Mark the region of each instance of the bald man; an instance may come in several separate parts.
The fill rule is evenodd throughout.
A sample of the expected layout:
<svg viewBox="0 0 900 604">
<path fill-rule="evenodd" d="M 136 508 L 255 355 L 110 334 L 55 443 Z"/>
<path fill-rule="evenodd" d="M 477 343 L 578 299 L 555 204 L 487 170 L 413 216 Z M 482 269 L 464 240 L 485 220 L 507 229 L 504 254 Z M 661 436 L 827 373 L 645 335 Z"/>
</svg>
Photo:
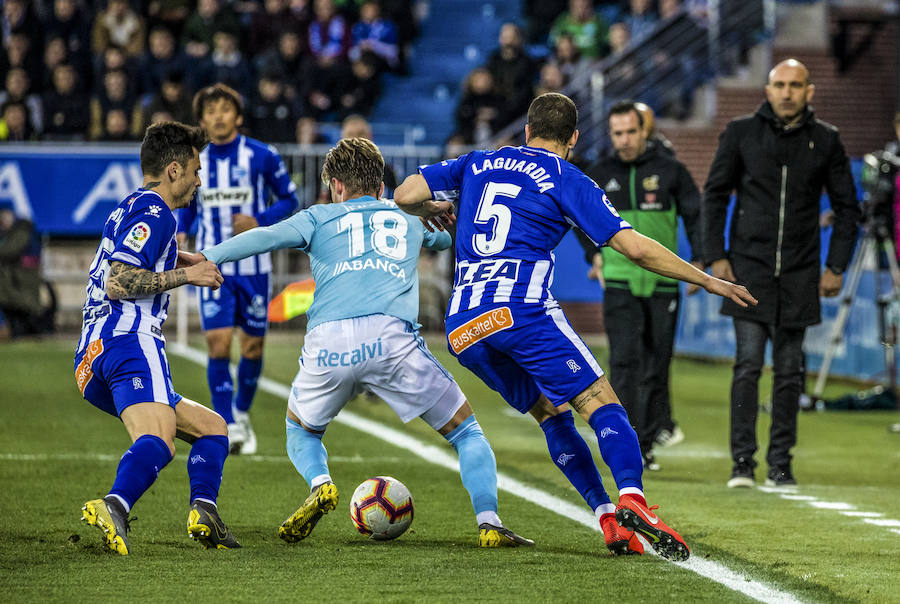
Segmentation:
<svg viewBox="0 0 900 604">
<path fill-rule="evenodd" d="M 734 318 L 736 353 L 731 391 L 731 447 L 733 466 L 728 487 L 752 487 L 755 483 L 756 422 L 759 404 L 758 387 L 767 342 L 771 340 L 774 376 L 770 433 L 767 455 L 767 484 L 777 486 L 796 484 L 791 465 L 791 448 L 796 444 L 798 403 L 804 379 L 803 342 L 806 327 L 821 322 L 819 296 L 838 296 L 856 239 L 860 212 L 848 161 L 836 127 L 815 118 L 809 103 L 816 92 L 805 66 L 793 58 L 777 64 L 769 74 L 765 100 L 754 114 L 731 120 L 722 134 L 703 194 L 703 236 L 706 260 L 714 277 L 745 284 L 758 298 L 760 305 L 744 309 L 726 300 L 720 312 Z M 820 262 L 819 212 L 822 189 L 828 193 L 835 220 L 824 270 Z M 732 191 L 738 195 L 731 225 L 729 248 L 725 246 L 726 213 Z"/>
</svg>

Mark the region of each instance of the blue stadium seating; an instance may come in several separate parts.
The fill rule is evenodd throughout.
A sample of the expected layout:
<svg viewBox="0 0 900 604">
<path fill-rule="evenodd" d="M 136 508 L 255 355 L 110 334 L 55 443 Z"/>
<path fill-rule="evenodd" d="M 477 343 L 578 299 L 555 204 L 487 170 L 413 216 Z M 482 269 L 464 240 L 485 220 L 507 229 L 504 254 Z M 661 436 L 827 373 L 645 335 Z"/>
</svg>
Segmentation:
<svg viewBox="0 0 900 604">
<path fill-rule="evenodd" d="M 429 14 L 420 24 L 420 34 L 412 46 L 408 63 L 409 77 L 387 76 L 384 82 L 383 93 L 372 114 L 372 122 L 416 125 L 424 131 L 424 139 L 415 141 L 420 144 L 442 144 L 455 128 L 454 112 L 460 97 L 462 82 L 471 70 L 483 64 L 497 46 L 497 38 L 502 24 L 508 21 L 521 22 L 519 3 L 500 0 L 431 0 Z M 400 144 L 404 143 L 400 128 L 395 128 L 393 138 L 386 140 L 379 139 L 379 144 Z"/>
</svg>

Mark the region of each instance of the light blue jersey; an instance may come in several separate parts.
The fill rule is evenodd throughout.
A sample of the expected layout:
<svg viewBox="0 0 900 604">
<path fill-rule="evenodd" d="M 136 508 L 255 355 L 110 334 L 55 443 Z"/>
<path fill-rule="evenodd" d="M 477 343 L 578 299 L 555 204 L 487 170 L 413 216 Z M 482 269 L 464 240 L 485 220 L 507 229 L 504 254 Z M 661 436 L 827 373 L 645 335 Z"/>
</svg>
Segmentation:
<svg viewBox="0 0 900 604">
<path fill-rule="evenodd" d="M 308 312 L 308 330 L 324 322 L 376 314 L 382 314 L 398 318 L 418 327 L 418 285 L 417 262 L 422 246 L 437 250 L 449 249 L 451 238 L 446 232 L 429 233 L 417 218 L 400 211 L 394 201 L 365 196 L 344 203 L 315 205 L 271 226 L 253 229 L 201 252 L 206 258 L 218 264 L 281 248 L 295 247 L 309 254 L 316 288 L 312 305 Z"/>
</svg>

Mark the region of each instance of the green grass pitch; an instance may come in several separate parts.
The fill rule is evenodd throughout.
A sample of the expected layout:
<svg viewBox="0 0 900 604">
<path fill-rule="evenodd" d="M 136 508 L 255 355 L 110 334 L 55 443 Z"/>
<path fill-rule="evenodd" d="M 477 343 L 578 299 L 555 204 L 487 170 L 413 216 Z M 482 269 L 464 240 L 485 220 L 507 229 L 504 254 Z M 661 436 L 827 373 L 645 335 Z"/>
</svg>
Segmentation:
<svg viewBox="0 0 900 604">
<path fill-rule="evenodd" d="M 498 601 L 736 602 L 752 600 L 742 592 L 654 556 L 610 558 L 599 533 L 505 491 L 500 494 L 500 515 L 510 527 L 538 543 L 531 549 L 480 550 L 470 504 L 457 474 L 367 434 L 336 422 L 324 437 L 342 499 L 338 509 L 324 518 L 309 539 L 287 546 L 276 535 L 277 526 L 305 499 L 307 488 L 284 454 L 284 400 L 261 391 L 251 415 L 260 441 L 259 457 L 229 457 L 219 501 L 220 510 L 245 548 L 231 551 L 206 551 L 186 537 L 187 499 L 186 444 L 178 442 L 178 454 L 132 511 L 131 556 L 119 557 L 101 547 L 98 531 L 79 522 L 81 504 L 108 492 L 119 457 L 130 441 L 116 419 L 99 412 L 80 398 L 72 374 L 74 337 L 0 344 L 0 592 L 9 602 L 134 601 Z M 761 489 L 733 491 L 724 487 L 730 471 L 727 433 L 730 366 L 677 359 L 672 370 L 673 410 L 687 437 L 684 443 L 657 452 L 663 471 L 644 475 L 649 503 L 661 505 L 659 514 L 686 538 L 695 559 L 713 563 L 798 600 L 809 602 L 899 602 L 900 590 L 900 437 L 885 430 L 897 413 L 803 413 L 793 467 L 800 486 L 786 497 Z M 579 497 L 549 460 L 542 433 L 529 417 L 520 417 L 447 354 L 439 338 L 430 347 L 460 383 L 496 452 L 500 473 L 582 507 Z M 361 480 L 380 473 L 396 476 L 409 487 L 417 507 L 411 530 L 394 542 L 375 543 L 356 533 L 348 516 L 349 496 Z M 267 341 L 264 375 L 286 385 L 293 377 L 303 334 L 281 332 Z M 385 405 L 358 398 L 347 409 L 452 452 L 445 441 L 418 419 L 404 427 Z M 190 398 L 208 403 L 204 368 L 170 353 L 176 389 Z M 760 440 L 764 449 L 770 416 L 760 414 Z M 856 387 L 832 382 L 828 396 L 843 393 Z M 601 462 L 604 484 L 614 493 L 612 478 Z M 765 475 L 764 455 L 759 455 L 758 481 Z M 596 439 L 584 432 L 596 455 Z M 760 389 L 767 399 L 769 380 Z M 596 350 L 603 365 L 606 351 Z"/>
</svg>

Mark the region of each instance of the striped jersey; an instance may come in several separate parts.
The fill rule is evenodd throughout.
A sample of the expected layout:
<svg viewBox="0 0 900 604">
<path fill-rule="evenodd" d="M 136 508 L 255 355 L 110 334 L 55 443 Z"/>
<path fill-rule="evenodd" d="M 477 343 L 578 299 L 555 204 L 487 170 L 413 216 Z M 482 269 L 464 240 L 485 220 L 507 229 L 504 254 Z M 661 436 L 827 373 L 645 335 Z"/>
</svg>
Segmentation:
<svg viewBox="0 0 900 604">
<path fill-rule="evenodd" d="M 163 292 L 142 298 L 111 300 L 107 297 L 106 290 L 111 261 L 115 261 L 139 267 L 154 272 L 163 272 L 175 268 L 177 260 L 176 221 L 174 214 L 158 194 L 152 190 L 139 189 L 117 206 L 105 222 L 101 241 L 91 265 L 83 312 L 83 328 L 77 351 L 81 351 L 91 342 L 130 333 L 147 334 L 164 341 L 162 327 L 167 315 L 169 293 Z"/>
<path fill-rule="evenodd" d="M 197 251 L 222 242 L 233 236 L 232 214 L 239 213 L 254 216 L 261 227 L 270 225 L 291 214 L 299 205 L 295 186 L 280 156 L 274 147 L 240 134 L 231 142 L 224 145 L 209 144 L 200 154 L 201 168 L 200 172 L 201 184 L 196 197 L 189 207 L 178 212 L 178 232 L 189 232 L 195 220 L 199 221 L 196 240 Z M 271 272 L 271 256 L 267 253 L 219 266 L 223 276 L 267 274 Z M 270 194 L 277 200 L 269 207 Z"/>
<path fill-rule="evenodd" d="M 456 201 L 457 218 L 455 283 L 447 312 L 448 316 L 484 305 L 513 302 L 526 303 L 546 303 L 553 300 L 549 288 L 552 282 L 554 258 L 552 252 L 572 225 L 579 227 L 598 245 L 604 245 L 617 231 L 632 227 L 620 218 L 600 187 L 580 170 L 557 155 L 543 149 L 523 146 L 502 148 L 495 151 L 474 151 L 458 158 L 419 168 L 435 199 Z"/>
<path fill-rule="evenodd" d="M 315 205 L 269 227 L 252 229 L 210 249 L 201 250 L 204 256 L 217 264 L 264 251 L 290 247 L 297 248 L 309 254 L 315 286 L 314 300 L 308 311 L 307 331 L 320 323 L 375 314 L 383 314 L 395 317 L 417 326 L 418 306 L 418 258 L 422 247 L 438 250 L 450 248 L 452 238 L 445 232 L 427 232 L 418 219 L 401 211 L 392 200 L 364 196 L 341 203 Z"/>
</svg>

